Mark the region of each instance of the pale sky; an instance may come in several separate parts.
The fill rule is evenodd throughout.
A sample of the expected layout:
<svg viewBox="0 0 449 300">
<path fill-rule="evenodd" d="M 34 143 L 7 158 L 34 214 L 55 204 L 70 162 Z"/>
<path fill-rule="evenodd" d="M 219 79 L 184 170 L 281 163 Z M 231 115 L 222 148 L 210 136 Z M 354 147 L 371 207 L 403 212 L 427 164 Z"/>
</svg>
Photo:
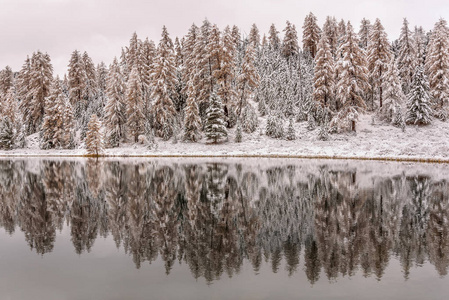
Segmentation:
<svg viewBox="0 0 449 300">
<path fill-rule="evenodd" d="M 360 20 L 365 17 L 374 22 L 375 18 L 380 18 L 391 40 L 398 38 L 403 17 L 407 17 L 411 26 L 422 25 L 425 30 L 430 30 L 439 18 L 449 19 L 449 0 L 443 0 L 333 0 L 164 0 L 4 0 L 0 0 L 0 68 L 10 65 L 15 72 L 20 69 L 27 55 L 39 49 L 50 54 L 56 75 L 63 75 L 66 71 L 70 55 L 74 50 L 87 51 L 96 64 L 103 61 L 109 64 L 115 56 L 119 56 L 121 47 L 127 45 L 132 33 L 136 31 L 140 39 L 148 37 L 158 43 L 162 26 L 166 25 L 172 38 L 184 35 L 193 22 L 199 26 L 205 18 L 216 24 L 222 29 L 227 25 L 237 25 L 244 34 L 249 32 L 251 24 L 256 23 L 262 33 L 267 32 L 271 23 L 275 23 L 278 30 L 282 32 L 287 20 L 295 24 L 300 35 L 304 18 L 310 11 L 315 14 L 321 27 L 327 15 L 331 15 L 339 19 L 350 20 L 358 32 Z"/>
</svg>

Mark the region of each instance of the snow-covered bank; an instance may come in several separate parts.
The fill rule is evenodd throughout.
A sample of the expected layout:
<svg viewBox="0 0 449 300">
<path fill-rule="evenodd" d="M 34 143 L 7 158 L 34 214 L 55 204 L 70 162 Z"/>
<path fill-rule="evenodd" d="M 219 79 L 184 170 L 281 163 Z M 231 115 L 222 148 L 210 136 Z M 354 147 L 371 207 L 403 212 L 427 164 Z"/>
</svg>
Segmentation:
<svg viewBox="0 0 449 300">
<path fill-rule="evenodd" d="M 230 132 L 228 142 L 216 145 L 206 144 L 204 139 L 197 143 L 187 143 L 157 140 L 157 149 L 149 149 L 141 144 L 127 145 L 119 148 L 107 149 L 103 153 L 107 156 L 150 156 L 223 157 L 241 157 L 245 156 L 260 157 L 330 158 L 355 159 L 372 159 L 412 161 L 449 162 L 449 123 L 433 120 L 432 124 L 427 126 L 407 126 L 405 132 L 398 128 L 375 121 L 373 125 L 371 115 L 363 115 L 357 125 L 357 134 L 340 134 L 330 135 L 328 141 L 321 141 L 317 139 L 318 129 L 310 131 L 306 129 L 307 123 L 295 123 L 295 128 L 297 139 L 293 141 L 280 140 L 267 137 L 263 134 L 265 126 L 265 119 L 261 119 L 260 129 L 250 135 L 244 134 L 242 143 L 234 143 L 234 131 Z M 37 136 L 29 136 L 27 140 L 27 148 L 8 151 L 0 151 L 0 156 L 82 156 L 86 154 L 86 149 L 62 150 L 40 150 L 37 141 Z"/>
</svg>

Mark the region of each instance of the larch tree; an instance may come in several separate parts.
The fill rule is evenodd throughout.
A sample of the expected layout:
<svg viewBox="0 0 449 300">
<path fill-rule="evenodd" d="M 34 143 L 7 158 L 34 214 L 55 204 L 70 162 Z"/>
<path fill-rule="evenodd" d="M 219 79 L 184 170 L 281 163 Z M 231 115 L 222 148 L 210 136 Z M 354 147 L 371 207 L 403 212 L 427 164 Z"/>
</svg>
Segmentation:
<svg viewBox="0 0 449 300">
<path fill-rule="evenodd" d="M 327 34 L 324 30 L 317 47 L 318 49 L 317 53 L 315 57 L 314 76 L 314 84 L 313 99 L 323 107 L 330 107 L 334 99 L 335 81 L 335 63 L 334 59 L 329 43 L 329 37 L 328 39 Z"/>
<path fill-rule="evenodd" d="M 29 107 L 24 113 L 24 122 L 27 123 L 28 129 L 28 133 L 33 133 L 38 131 L 43 119 L 45 102 L 46 97 L 49 96 L 51 86 L 53 79 L 53 68 L 51 64 L 50 56 L 39 51 L 34 53 L 31 60 L 31 64 L 30 77 L 28 89 L 30 98 Z"/>
<path fill-rule="evenodd" d="M 431 95 L 434 108 L 439 116 L 443 119 L 447 117 L 447 112 L 443 112 L 448 108 L 449 96 L 449 32 L 446 21 L 444 19 L 440 19 L 435 25 L 431 35 L 427 50 L 425 66 L 426 73 L 428 77 L 430 89 L 430 95 Z"/>
<path fill-rule="evenodd" d="M 141 84 L 138 72 L 138 68 L 136 66 L 132 68 L 127 84 L 126 89 L 126 96 L 125 100 L 126 104 L 126 113 L 127 127 L 129 135 L 133 142 L 137 143 L 139 135 L 144 134 L 144 123 L 145 117 L 143 113 L 143 96 L 141 88 Z"/>
<path fill-rule="evenodd" d="M 89 121 L 88 125 L 88 129 L 86 135 L 85 145 L 88 153 L 90 155 L 98 156 L 104 151 L 104 147 L 102 133 L 102 126 L 100 120 L 96 114 L 92 114 Z"/>
<path fill-rule="evenodd" d="M 317 50 L 317 45 L 319 41 L 321 33 L 321 31 L 318 25 L 317 24 L 317 19 L 314 15 L 313 13 L 308 13 L 310 14 L 306 16 L 303 27 L 303 49 L 305 52 L 309 52 L 312 58 L 314 58 L 316 54 Z"/>
<path fill-rule="evenodd" d="M 0 73 L 0 97 L 3 93 L 3 95 L 6 95 L 9 89 L 13 86 L 14 82 L 14 75 L 10 66 L 6 66 L 5 69 L 1 70 Z"/>
<path fill-rule="evenodd" d="M 346 24 L 344 20 L 342 18 L 338 24 L 337 30 L 338 34 L 338 48 L 342 44 L 344 39 L 346 35 Z M 337 53 L 338 55 L 338 50 Z"/>
<path fill-rule="evenodd" d="M 330 50 L 335 59 L 336 55 L 338 47 L 338 26 L 335 17 L 332 17 L 328 16 L 323 26 L 323 32 L 327 37 Z"/>
<path fill-rule="evenodd" d="M 383 75 L 386 71 L 393 55 L 390 49 L 390 45 L 384 29 L 379 19 L 376 20 L 370 32 L 369 38 L 369 42 L 367 50 L 368 55 L 368 68 L 372 91 L 372 100 L 378 99 L 379 107 L 382 107 L 383 103 L 383 95 L 382 91 L 383 87 Z M 374 105 L 371 106 L 374 108 Z"/>
<path fill-rule="evenodd" d="M 368 47 L 369 42 L 370 38 L 370 34 L 372 26 L 370 20 L 363 18 L 360 25 L 360 29 L 358 34 L 359 38 L 360 46 L 362 49 L 367 49 Z"/>
<path fill-rule="evenodd" d="M 272 50 L 277 50 L 280 48 L 281 44 L 280 38 L 279 37 L 279 33 L 276 28 L 274 24 L 271 24 L 270 28 L 269 29 L 269 33 L 268 37 L 269 45 Z"/>
<path fill-rule="evenodd" d="M 429 88 L 429 84 L 425 75 L 422 67 L 417 67 L 413 80 L 410 92 L 408 96 L 406 119 L 406 124 L 425 125 L 431 123 L 432 110 L 430 101 Z"/>
<path fill-rule="evenodd" d="M 225 122 L 224 117 L 224 113 L 222 105 L 221 100 L 218 95 L 214 92 L 212 92 L 209 106 L 206 113 L 206 120 L 204 128 L 204 132 L 207 139 L 208 143 L 218 143 L 224 141 L 227 137 L 227 131 Z"/>
<path fill-rule="evenodd" d="M 285 30 L 283 31 L 285 32 L 282 47 L 282 54 L 288 59 L 286 60 L 290 60 L 290 57 L 295 56 L 299 54 L 299 49 L 297 32 L 295 26 L 288 21 L 287 21 Z"/>
<path fill-rule="evenodd" d="M 334 120 L 336 122 L 341 124 L 335 124 L 342 129 L 348 129 L 352 131 L 356 130 L 355 126 L 358 114 L 366 109 L 366 105 L 363 96 L 369 87 L 368 76 L 368 72 L 365 54 L 363 50 L 359 46 L 359 42 L 350 22 L 347 23 L 346 30 L 346 34 L 339 49 L 342 56 L 338 61 L 337 66 L 339 75 L 339 79 L 337 84 L 336 95 L 338 99 L 342 104 L 342 108 Z"/>
<path fill-rule="evenodd" d="M 45 112 L 41 130 L 41 136 L 40 147 L 43 149 L 64 148 L 65 145 L 64 140 L 64 133 L 66 129 L 64 122 L 65 98 L 61 86 L 59 77 L 56 77 L 52 84 L 50 95 L 46 98 L 45 105 Z"/>
<path fill-rule="evenodd" d="M 408 94 L 409 93 L 414 73 L 418 64 L 417 58 L 416 45 L 411 32 L 409 29 L 407 19 L 404 18 L 403 23 L 400 34 L 399 41 L 399 48 L 397 57 L 397 61 L 399 73 L 401 78 L 403 93 Z"/>
<path fill-rule="evenodd" d="M 189 82 L 188 87 L 188 94 L 186 106 L 184 110 L 184 141 L 197 142 L 201 137 L 201 119 L 199 115 L 199 110 L 198 105 L 195 98 L 196 93 L 193 86 L 193 82 Z"/>
<path fill-rule="evenodd" d="M 251 45 L 247 45 L 240 73 L 237 79 L 237 89 L 239 100 L 239 105 L 238 112 L 239 116 L 244 106 L 249 104 L 248 102 L 249 98 L 253 93 L 259 82 L 260 78 L 256 68 L 254 64 L 255 62 L 255 52 Z"/>
<path fill-rule="evenodd" d="M 173 44 L 164 25 L 162 32 L 162 38 L 158 46 L 157 52 L 157 56 L 153 64 L 151 78 L 153 88 L 152 91 L 153 105 L 151 109 L 151 113 L 153 121 L 153 125 L 156 135 L 163 138 L 164 140 L 168 140 L 173 134 L 175 123 L 176 111 L 172 99 L 173 92 L 176 80 L 176 71 Z"/>
<path fill-rule="evenodd" d="M 260 45 L 260 35 L 259 30 L 256 24 L 253 24 L 251 27 L 250 32 L 248 36 L 248 40 L 249 44 L 251 44 L 254 49 L 259 49 Z"/>
<path fill-rule="evenodd" d="M 390 62 L 386 71 L 383 75 L 382 85 L 383 89 L 382 89 L 384 104 L 379 111 L 379 118 L 388 122 L 392 122 L 394 125 L 399 126 L 402 118 L 402 114 L 401 110 L 402 106 L 405 101 L 405 96 L 402 89 L 401 82 L 398 69 L 394 57 L 392 57 Z"/>
<path fill-rule="evenodd" d="M 123 76 L 121 73 L 120 67 L 116 57 L 110 67 L 107 83 L 107 101 L 105 107 L 104 117 L 105 135 L 106 142 L 109 147 L 117 147 L 124 141 L 126 133 L 126 103 L 124 97 L 126 89 Z"/>
<path fill-rule="evenodd" d="M 72 53 L 68 68 L 68 76 L 69 94 L 69 98 L 71 105 L 75 108 L 76 112 L 75 114 L 76 118 L 80 118 L 84 102 L 83 91 L 84 93 L 87 77 L 84 66 L 84 62 L 80 53 L 76 50 Z"/>
<path fill-rule="evenodd" d="M 194 24 L 192 24 L 188 31 L 187 35 L 185 37 L 183 46 L 182 51 L 183 58 L 182 79 L 185 84 L 182 91 L 183 94 L 186 95 L 188 94 L 188 90 L 189 82 L 193 82 L 193 78 L 195 67 L 195 54 L 194 52 L 199 28 Z"/>
</svg>

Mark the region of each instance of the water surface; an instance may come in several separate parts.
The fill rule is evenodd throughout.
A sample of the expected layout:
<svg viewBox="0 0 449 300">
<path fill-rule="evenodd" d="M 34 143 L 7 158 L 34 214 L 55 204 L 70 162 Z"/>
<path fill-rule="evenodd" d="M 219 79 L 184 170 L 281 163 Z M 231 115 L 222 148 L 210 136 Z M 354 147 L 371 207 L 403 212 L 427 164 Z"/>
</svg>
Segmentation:
<svg viewBox="0 0 449 300">
<path fill-rule="evenodd" d="M 298 160 L 137 160 L 60 160 L 16 159 L 0 161 L 0 295 L 0 299 L 334 299 L 446 299 L 449 294 L 449 189 L 447 169 L 444 165 L 420 164 Z"/>
</svg>

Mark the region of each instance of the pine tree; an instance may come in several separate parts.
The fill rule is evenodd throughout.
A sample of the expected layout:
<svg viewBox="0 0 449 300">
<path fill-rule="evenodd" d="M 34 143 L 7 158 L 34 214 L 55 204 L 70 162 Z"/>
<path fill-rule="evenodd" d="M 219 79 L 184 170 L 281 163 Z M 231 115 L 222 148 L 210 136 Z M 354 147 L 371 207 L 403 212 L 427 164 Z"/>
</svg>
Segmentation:
<svg viewBox="0 0 449 300">
<path fill-rule="evenodd" d="M 80 53 L 76 50 L 72 53 L 68 68 L 69 99 L 71 104 L 76 110 L 75 114 L 77 118 L 81 118 L 82 108 L 84 106 L 84 102 L 83 91 L 84 93 L 87 77 L 84 66 L 84 62 Z"/>
<path fill-rule="evenodd" d="M 408 98 L 406 118 L 406 124 L 412 124 L 425 125 L 431 123 L 432 110 L 430 106 L 429 84 L 425 75 L 423 71 L 422 67 L 417 67 L 413 80 L 410 93 L 409 92 Z"/>
<path fill-rule="evenodd" d="M 84 101 L 85 108 L 97 99 L 98 95 L 98 91 L 96 73 L 95 65 L 90 57 L 87 52 L 84 52 L 82 56 L 84 71 L 86 80 L 84 84 L 84 88 L 82 92 Z"/>
<path fill-rule="evenodd" d="M 365 49 L 367 50 L 370 39 L 370 34 L 372 27 L 372 26 L 369 19 L 363 18 L 360 25 L 360 29 L 358 34 L 359 38 L 359 42 L 360 48 Z"/>
<path fill-rule="evenodd" d="M 269 31 L 269 35 L 268 39 L 269 41 L 269 45 L 272 50 L 277 50 L 279 49 L 281 44 L 279 36 L 279 33 L 276 28 L 274 24 L 271 24 Z"/>
<path fill-rule="evenodd" d="M 63 136 L 64 146 L 64 148 L 69 149 L 74 149 L 75 147 L 75 123 L 74 112 L 73 108 L 68 100 L 65 101 L 64 109 L 64 113 L 63 117 L 64 127 L 65 128 Z"/>
<path fill-rule="evenodd" d="M 241 125 L 246 133 L 250 133 L 254 132 L 257 128 L 258 124 L 258 120 L 257 115 L 255 110 L 250 103 L 247 103 L 243 109 L 241 115 L 242 123 Z"/>
<path fill-rule="evenodd" d="M 192 83 L 190 81 L 189 85 L 187 103 L 184 114 L 184 140 L 193 142 L 197 142 L 201 137 L 201 132 L 200 134 L 201 126 L 201 119 L 199 115 L 199 110 L 195 97 L 194 99 L 195 93 L 194 88 Z"/>
<path fill-rule="evenodd" d="M 237 143 L 241 143 L 242 141 L 242 131 L 240 121 L 239 119 L 237 122 L 236 128 L 235 139 L 236 144 Z"/>
<path fill-rule="evenodd" d="M 9 89 L 13 86 L 14 80 L 14 75 L 11 68 L 8 66 L 6 66 L 5 69 L 1 70 L 0 73 L 0 98 L 2 94 L 5 95 L 6 95 Z"/>
<path fill-rule="evenodd" d="M 106 136 L 106 140 L 109 147 L 118 147 L 125 137 L 126 113 L 126 103 L 124 99 L 125 86 L 118 62 L 115 57 L 114 60 L 110 68 L 107 83 L 107 101 L 105 106 L 104 121 Z"/>
<path fill-rule="evenodd" d="M 151 109 L 151 113 L 153 118 L 153 126 L 157 136 L 167 140 L 173 135 L 173 128 L 175 120 L 176 112 L 173 102 L 171 98 L 174 92 L 174 88 L 176 80 L 176 74 L 175 59 L 173 49 L 173 44 L 164 25 L 162 32 L 162 38 L 158 46 L 157 53 L 157 57 L 152 67 L 153 71 L 151 75 L 153 85 L 152 96 L 154 103 Z"/>
<path fill-rule="evenodd" d="M 127 127 L 130 137 L 132 138 L 133 142 L 137 143 L 139 135 L 143 134 L 144 128 L 144 123 L 145 117 L 143 114 L 143 96 L 137 67 L 133 67 L 130 74 L 126 89 L 126 96 L 125 100 L 126 104 L 126 111 Z"/>
<path fill-rule="evenodd" d="M 284 135 L 283 122 L 281 117 L 277 114 L 270 114 L 268 118 L 267 119 L 266 130 L 265 132 L 267 136 L 274 138 L 282 138 Z"/>
<path fill-rule="evenodd" d="M 332 103 L 334 98 L 335 80 L 335 65 L 334 58 L 331 51 L 329 44 L 329 39 L 324 31 L 319 42 L 317 49 L 318 49 L 317 54 L 315 57 L 314 78 L 314 85 L 313 98 L 315 102 L 327 107 Z"/>
<path fill-rule="evenodd" d="M 342 44 L 347 32 L 346 31 L 346 24 L 344 20 L 342 18 L 338 24 L 337 30 L 338 34 L 338 47 L 342 46 L 340 45 Z M 337 53 L 338 55 L 338 50 Z"/>
<path fill-rule="evenodd" d="M 394 57 L 392 57 L 387 70 L 384 74 L 382 83 L 384 104 L 379 112 L 379 116 L 381 120 L 386 120 L 387 122 L 391 122 L 395 125 L 401 125 L 398 123 L 397 114 L 401 112 L 401 107 L 404 102 L 405 96 L 402 90 L 401 83 L 398 70 L 395 62 Z"/>
<path fill-rule="evenodd" d="M 295 56 L 299 54 L 299 50 L 298 39 L 296 30 L 295 25 L 293 25 L 288 21 L 285 29 L 284 30 L 285 33 L 282 48 L 282 53 L 288 60 L 291 56 Z"/>
<path fill-rule="evenodd" d="M 323 26 L 323 34 L 326 35 L 330 50 L 334 58 L 336 57 L 338 46 L 338 26 L 335 17 L 332 17 L 328 16 Z M 317 50 L 318 52 L 319 50 L 319 45 Z"/>
<path fill-rule="evenodd" d="M 3 117 L 0 121 L 0 149 L 5 150 L 10 150 L 13 148 L 14 142 L 14 127 L 12 121 L 7 117 Z"/>
<path fill-rule="evenodd" d="M 251 28 L 250 32 L 248 36 L 248 41 L 251 46 L 255 49 L 259 49 L 260 45 L 260 35 L 259 30 L 256 25 L 257 24 L 253 24 Z"/>
<path fill-rule="evenodd" d="M 304 52 L 309 52 L 312 58 L 314 58 L 316 54 L 317 50 L 317 45 L 319 41 L 321 33 L 321 31 L 318 25 L 317 24 L 317 19 L 314 15 L 313 13 L 308 13 L 310 14 L 306 16 L 303 27 L 303 48 Z"/>
<path fill-rule="evenodd" d="M 248 103 L 249 98 L 253 94 L 256 87 L 258 86 L 260 78 L 257 72 L 256 68 L 254 64 L 255 60 L 255 55 L 254 50 L 249 44 L 245 51 L 245 55 L 243 61 L 240 74 L 237 79 L 237 86 L 239 97 L 239 107 L 238 112 L 240 116 L 242 110 Z"/>
<path fill-rule="evenodd" d="M 399 50 L 398 54 L 397 59 L 398 68 L 402 83 L 402 88 L 404 93 L 408 95 L 412 81 L 413 75 L 415 71 L 418 64 L 417 57 L 416 49 L 416 45 L 411 33 L 408 27 L 408 21 L 404 18 L 399 39 Z"/>
<path fill-rule="evenodd" d="M 376 19 L 369 36 L 369 41 L 367 50 L 368 56 L 368 69 L 370 76 L 371 85 L 373 93 L 372 99 L 374 103 L 374 98 L 378 98 L 379 102 L 379 107 L 383 107 L 383 95 L 382 91 L 383 85 L 383 75 L 386 71 L 393 55 L 390 49 L 390 45 L 387 36 L 381 23 L 379 19 Z"/>
<path fill-rule="evenodd" d="M 102 136 L 101 123 L 97 116 L 94 113 L 90 118 L 88 125 L 88 130 L 86 136 L 86 146 L 87 152 L 89 155 L 93 155 L 97 156 L 101 154 L 104 150 L 104 148 Z"/>
<path fill-rule="evenodd" d="M 365 53 L 359 46 L 358 39 L 354 33 L 352 25 L 348 22 L 346 29 L 346 34 L 340 47 L 339 52 L 343 56 L 339 59 L 337 67 L 339 75 L 339 79 L 337 85 L 337 97 L 343 106 L 341 110 L 336 117 L 335 121 L 339 124 L 341 129 L 348 126 L 350 130 L 355 131 L 355 123 L 359 112 L 364 110 L 366 106 L 363 96 L 369 87 L 368 80 Z"/>
<path fill-rule="evenodd" d="M 430 90 L 435 110 L 440 111 L 448 108 L 449 96 L 449 30 L 446 22 L 444 19 L 440 19 L 435 25 L 427 49 L 425 67 L 429 82 Z M 447 115 L 447 113 L 442 112 L 443 115 Z"/>
<path fill-rule="evenodd" d="M 227 138 L 227 132 L 226 125 L 224 119 L 224 112 L 222 106 L 221 99 L 216 95 L 215 91 L 211 94 L 210 105 L 207 111 L 206 118 L 206 122 L 204 128 L 205 135 L 209 143 L 217 143 L 222 141 Z"/>
<path fill-rule="evenodd" d="M 53 69 L 49 55 L 39 51 L 33 54 L 31 61 L 30 79 L 28 88 L 29 92 L 30 102 L 28 103 L 29 107 L 24 112 L 24 120 L 28 126 L 28 132 L 33 133 L 38 131 L 44 115 L 45 98 L 49 95 L 51 86 L 53 79 L 52 75 Z"/>
<path fill-rule="evenodd" d="M 290 118 L 289 121 L 289 123 L 286 134 L 286 139 L 290 141 L 295 140 L 296 140 L 296 135 L 294 127 L 293 118 Z"/>
<path fill-rule="evenodd" d="M 40 145 L 42 149 L 63 148 L 64 146 L 64 132 L 70 128 L 65 128 L 64 119 L 65 99 L 62 91 L 60 81 L 57 76 L 52 85 L 50 95 L 46 98 L 45 107 L 45 112 L 41 130 L 41 140 Z"/>
<path fill-rule="evenodd" d="M 415 26 L 415 29 L 413 35 L 413 40 L 415 41 L 416 49 L 417 65 L 423 65 L 425 61 L 426 48 L 427 44 L 427 37 L 424 31 L 423 27 L 421 27 Z"/>
</svg>

